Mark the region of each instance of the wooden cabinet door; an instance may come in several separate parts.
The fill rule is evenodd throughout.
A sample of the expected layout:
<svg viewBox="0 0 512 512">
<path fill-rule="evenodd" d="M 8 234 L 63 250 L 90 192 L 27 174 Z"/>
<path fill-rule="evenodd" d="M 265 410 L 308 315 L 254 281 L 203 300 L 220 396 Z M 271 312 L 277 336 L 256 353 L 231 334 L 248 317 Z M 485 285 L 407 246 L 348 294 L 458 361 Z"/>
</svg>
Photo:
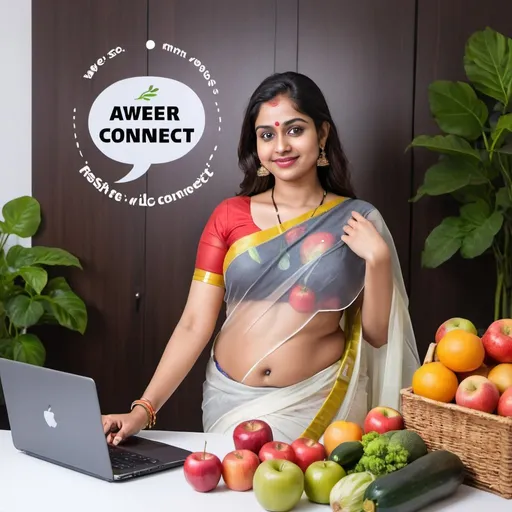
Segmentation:
<svg viewBox="0 0 512 512">
<path fill-rule="evenodd" d="M 43 221 L 41 230 L 34 238 L 34 244 L 60 247 L 76 254 L 83 266 L 83 270 L 53 269 L 53 274 L 65 275 L 71 286 L 87 305 L 90 320 L 84 336 L 61 328 L 42 329 L 41 335 L 48 352 L 47 365 L 53 367 L 93 377 L 97 383 L 102 407 L 105 412 L 125 412 L 141 390 L 141 365 L 143 345 L 143 314 L 137 308 L 136 293 L 144 293 L 145 208 L 130 204 L 129 199 L 147 191 L 145 179 L 123 184 L 114 183 L 130 169 L 127 164 L 113 160 L 98 150 L 88 133 L 88 117 L 92 104 L 104 89 L 119 80 L 147 73 L 147 2 L 142 0 L 97 0 L 86 2 L 72 2 L 65 0 L 36 0 L 32 4 L 33 34 L 33 99 L 32 162 L 33 196 L 41 202 Z"/>
</svg>

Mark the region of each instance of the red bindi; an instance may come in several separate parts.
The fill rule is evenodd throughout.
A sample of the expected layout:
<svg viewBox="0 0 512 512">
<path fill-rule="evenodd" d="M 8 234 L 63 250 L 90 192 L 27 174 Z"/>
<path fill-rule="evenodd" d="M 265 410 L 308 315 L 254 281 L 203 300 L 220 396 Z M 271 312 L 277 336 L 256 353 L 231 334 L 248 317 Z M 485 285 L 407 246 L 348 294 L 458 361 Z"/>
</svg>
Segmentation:
<svg viewBox="0 0 512 512">
<path fill-rule="evenodd" d="M 275 123 L 276 128 L 277 127 L 281 126 L 280 125 L 280 124 L 277 120 Z"/>
</svg>

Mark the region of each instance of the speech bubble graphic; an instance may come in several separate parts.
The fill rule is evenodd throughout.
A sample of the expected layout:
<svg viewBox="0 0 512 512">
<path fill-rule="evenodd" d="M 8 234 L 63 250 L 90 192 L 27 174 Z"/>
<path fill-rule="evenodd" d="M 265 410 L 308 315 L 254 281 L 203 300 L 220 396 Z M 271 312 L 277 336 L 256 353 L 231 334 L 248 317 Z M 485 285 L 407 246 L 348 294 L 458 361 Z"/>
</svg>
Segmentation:
<svg viewBox="0 0 512 512">
<path fill-rule="evenodd" d="M 141 76 L 124 79 L 112 84 L 100 93 L 91 106 L 88 119 L 89 134 L 97 148 L 110 159 L 124 163 L 133 165 L 132 169 L 115 183 L 122 183 L 132 181 L 144 175 L 152 164 L 158 164 L 177 160 L 191 151 L 201 139 L 205 126 L 205 111 L 201 98 L 187 85 L 174 79 L 152 76 Z"/>
</svg>

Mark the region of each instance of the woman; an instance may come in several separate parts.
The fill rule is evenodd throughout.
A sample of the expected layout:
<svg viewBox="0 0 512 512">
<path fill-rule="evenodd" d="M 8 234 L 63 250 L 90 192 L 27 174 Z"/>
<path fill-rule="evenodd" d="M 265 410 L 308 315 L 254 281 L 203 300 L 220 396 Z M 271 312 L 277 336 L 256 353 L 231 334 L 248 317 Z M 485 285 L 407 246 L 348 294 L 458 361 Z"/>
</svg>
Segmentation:
<svg viewBox="0 0 512 512">
<path fill-rule="evenodd" d="M 252 95 L 245 114 L 239 146 L 239 163 L 245 175 L 239 194 L 220 203 L 212 214 L 200 239 L 194 275 L 184 312 L 170 339 L 154 375 L 141 400 L 133 402 L 131 413 L 104 416 L 104 426 L 109 442 L 116 444 L 153 422 L 156 414 L 183 380 L 211 338 L 224 299 L 228 308 L 226 319 L 213 345 L 204 383 L 203 430 L 230 434 L 238 423 L 258 416 L 271 425 L 275 438 L 287 442 L 304 435 L 319 440 L 330 421 L 344 419 L 362 424 L 368 409 L 378 404 L 399 408 L 399 390 L 410 383 L 419 358 L 407 307 L 408 302 L 393 239 L 378 211 L 371 204 L 355 198 L 338 135 L 322 92 L 307 76 L 291 72 L 274 75 L 264 80 Z"/>
</svg>

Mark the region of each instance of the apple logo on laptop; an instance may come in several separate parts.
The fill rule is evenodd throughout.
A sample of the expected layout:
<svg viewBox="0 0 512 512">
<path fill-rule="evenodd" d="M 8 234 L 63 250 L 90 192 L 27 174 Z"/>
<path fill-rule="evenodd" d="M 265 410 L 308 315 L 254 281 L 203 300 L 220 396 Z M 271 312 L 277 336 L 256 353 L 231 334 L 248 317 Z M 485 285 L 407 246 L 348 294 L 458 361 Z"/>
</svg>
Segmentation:
<svg viewBox="0 0 512 512">
<path fill-rule="evenodd" d="M 49 427 L 55 428 L 57 426 L 57 422 L 55 420 L 54 413 L 55 412 L 51 411 L 51 406 L 49 406 L 47 410 L 44 411 L 44 418 Z"/>
</svg>

